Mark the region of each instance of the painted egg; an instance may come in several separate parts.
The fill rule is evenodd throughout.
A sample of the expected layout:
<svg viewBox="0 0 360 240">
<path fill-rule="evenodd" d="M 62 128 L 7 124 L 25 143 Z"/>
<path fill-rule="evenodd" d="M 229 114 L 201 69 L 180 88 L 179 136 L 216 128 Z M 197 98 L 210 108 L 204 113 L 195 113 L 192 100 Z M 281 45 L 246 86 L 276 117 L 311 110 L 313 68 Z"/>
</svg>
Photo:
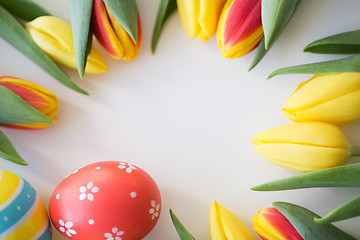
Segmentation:
<svg viewBox="0 0 360 240">
<path fill-rule="evenodd" d="M 33 187 L 24 179 L 13 173 L 4 170 L 0 170 L 0 239 L 5 240 L 25 240 L 30 239 L 49 240 L 52 238 L 51 227 L 46 208 L 40 197 Z"/>
<path fill-rule="evenodd" d="M 54 225 L 58 231 L 68 238 L 72 239 L 91 240 L 119 240 L 123 239 L 132 240 L 142 239 L 153 229 L 157 222 L 161 211 L 161 201 L 160 192 L 154 180 L 143 170 L 138 167 L 125 162 L 115 161 L 105 161 L 91 164 L 79 169 L 68 176 L 58 185 L 51 196 L 49 208 L 50 217 Z"/>
</svg>

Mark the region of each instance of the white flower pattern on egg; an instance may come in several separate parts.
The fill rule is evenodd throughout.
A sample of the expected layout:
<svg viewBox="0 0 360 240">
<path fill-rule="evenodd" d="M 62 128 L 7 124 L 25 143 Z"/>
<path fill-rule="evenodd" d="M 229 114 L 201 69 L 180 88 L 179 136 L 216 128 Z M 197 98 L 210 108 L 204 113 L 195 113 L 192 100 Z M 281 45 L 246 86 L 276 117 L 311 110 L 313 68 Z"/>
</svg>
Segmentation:
<svg viewBox="0 0 360 240">
<path fill-rule="evenodd" d="M 121 237 L 124 233 L 124 231 L 119 231 L 117 227 L 113 227 L 112 229 L 112 233 L 108 233 L 108 232 L 103 235 L 106 237 L 106 240 L 122 240 L 122 237 Z"/>
<path fill-rule="evenodd" d="M 76 235 L 78 233 L 75 230 L 71 229 L 73 227 L 73 223 L 70 221 L 69 221 L 65 223 L 64 222 L 62 219 L 59 219 L 58 221 L 60 225 L 59 229 L 61 232 L 65 232 L 69 237 L 72 237 L 72 235 Z"/>
<path fill-rule="evenodd" d="M 155 204 L 157 203 L 153 200 L 152 199 L 151 204 L 152 208 L 149 211 L 150 214 L 152 214 L 152 217 L 151 217 L 153 221 L 157 216 L 158 218 L 159 214 L 160 204 Z"/>
<path fill-rule="evenodd" d="M 138 170 L 137 169 L 134 165 L 123 162 L 120 162 L 118 166 L 119 169 L 126 169 L 124 170 L 128 173 L 130 173 L 134 170 Z"/>
<path fill-rule="evenodd" d="M 92 181 L 91 181 L 87 184 L 86 188 L 85 186 L 81 186 L 79 190 L 81 193 L 79 197 L 79 198 L 81 201 L 86 199 L 86 197 L 89 201 L 93 201 L 94 200 L 94 196 L 93 194 L 98 192 L 99 191 L 99 187 L 95 186 L 94 185 Z"/>
</svg>

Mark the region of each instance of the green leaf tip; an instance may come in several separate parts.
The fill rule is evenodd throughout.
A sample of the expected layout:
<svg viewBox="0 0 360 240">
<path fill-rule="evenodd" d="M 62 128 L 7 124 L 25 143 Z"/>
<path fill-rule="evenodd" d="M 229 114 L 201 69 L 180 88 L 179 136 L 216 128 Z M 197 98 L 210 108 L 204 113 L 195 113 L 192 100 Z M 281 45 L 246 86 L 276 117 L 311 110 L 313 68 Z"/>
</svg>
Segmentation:
<svg viewBox="0 0 360 240">
<path fill-rule="evenodd" d="M 34 2 L 30 0 L 0 0 L 0 5 L 1 5 L 8 11 L 19 18 L 26 21 L 31 21 L 38 17 L 47 15 L 47 16 L 51 15 L 48 11 L 39 5 Z"/>
<path fill-rule="evenodd" d="M 4 159 L 12 162 L 17 164 L 27 166 L 28 164 L 19 154 L 11 142 L 7 137 L 1 130 L 0 133 L 0 157 Z"/>
<path fill-rule="evenodd" d="M 304 52 L 318 53 L 329 54 L 353 54 L 360 53 L 360 30 L 354 31 L 346 32 L 334 35 L 320 39 L 309 44 L 304 48 Z"/>
<path fill-rule="evenodd" d="M 71 24 L 74 44 L 75 54 L 78 71 L 80 78 L 83 79 L 87 60 L 87 58 L 90 52 L 92 43 L 92 33 L 90 29 L 90 25 L 92 12 L 93 0 L 70 0 L 71 20 Z"/>
<path fill-rule="evenodd" d="M 251 190 L 258 191 L 273 191 L 288 190 L 308 188 L 323 187 L 360 187 L 360 163 L 355 163 L 357 164 L 352 164 L 326 169 L 308 173 L 305 173 L 274 181 L 262 184 L 251 188 Z"/>
<path fill-rule="evenodd" d="M 320 224 L 316 223 L 314 219 L 320 217 L 320 216 L 305 208 L 297 205 L 285 202 L 274 202 L 273 205 L 280 213 L 284 215 L 302 237 L 307 240 L 317 240 L 321 239 L 332 240 L 354 240 L 356 239 L 331 224 Z"/>
<path fill-rule="evenodd" d="M 169 211 L 170 213 L 171 219 L 177 232 L 181 239 L 182 240 L 195 240 L 193 236 L 191 235 L 178 218 L 173 212 L 171 208 Z"/>
<path fill-rule="evenodd" d="M 267 51 L 265 48 L 265 40 L 263 37 L 257 48 L 257 50 L 254 58 L 248 70 L 248 72 L 252 70 L 262 59 L 265 55 L 266 55 Z"/>
<path fill-rule="evenodd" d="M 138 10 L 137 5 L 135 0 L 123 0 L 119 1 L 109 0 L 103 0 L 106 6 L 116 19 L 129 35 L 136 44 L 138 40 Z"/>
<path fill-rule="evenodd" d="M 288 67 L 283 68 L 276 70 L 269 75 L 267 79 L 269 79 L 277 75 L 288 74 L 312 74 L 331 73 L 354 72 L 360 72 L 360 54 L 358 54 L 353 56 L 335 60 L 319 62 Z"/>
<path fill-rule="evenodd" d="M 360 216 L 360 196 L 359 196 L 343 204 L 332 211 L 323 217 L 321 218 L 315 218 L 315 221 L 320 224 L 332 223 Z"/>
<path fill-rule="evenodd" d="M 158 12 L 154 29 L 153 33 L 151 46 L 152 50 L 153 55 L 154 54 L 160 37 L 162 31 L 164 27 L 164 25 L 167 20 L 177 9 L 177 5 L 176 0 L 161 0 L 161 1 Z"/>
</svg>

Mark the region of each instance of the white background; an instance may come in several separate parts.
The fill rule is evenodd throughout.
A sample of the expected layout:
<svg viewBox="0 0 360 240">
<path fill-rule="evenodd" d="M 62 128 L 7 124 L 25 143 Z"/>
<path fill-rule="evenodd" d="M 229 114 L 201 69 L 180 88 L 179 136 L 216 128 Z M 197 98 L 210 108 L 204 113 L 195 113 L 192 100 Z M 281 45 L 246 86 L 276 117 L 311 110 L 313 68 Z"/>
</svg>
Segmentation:
<svg viewBox="0 0 360 240">
<path fill-rule="evenodd" d="M 205 44 L 199 39 L 190 40 L 184 32 L 177 12 L 167 22 L 155 54 L 151 54 L 150 41 L 160 0 L 137 0 L 143 29 L 143 45 L 139 55 L 132 63 L 113 59 L 95 42 L 107 62 L 109 73 L 101 75 L 87 75 L 83 81 L 79 79 L 75 70 L 64 69 L 78 85 L 90 92 L 90 96 L 81 95 L 62 85 L 10 45 L 0 38 L 0 75 L 8 75 L 30 80 L 51 90 L 59 97 L 60 110 L 56 124 L 46 129 L 38 131 L 29 131 L 0 128 L 12 141 L 29 166 L 24 168 L 1 159 L 0 167 L 23 177 L 35 186 L 47 206 L 53 190 L 66 175 L 78 168 L 90 163 L 103 160 L 123 160 L 134 164 L 148 172 L 158 184 L 162 195 L 162 213 L 156 227 L 145 239 L 160 240 L 179 239 L 168 215 L 169 207 L 173 210 L 196 239 L 208 239 L 208 216 L 209 208 L 214 199 L 234 213 L 253 231 L 251 217 L 257 214 L 259 209 L 271 206 L 272 201 L 287 201 L 306 207 L 323 216 L 334 208 L 358 195 L 358 189 L 315 189 L 279 192 L 252 192 L 249 187 L 298 173 L 270 164 L 252 150 L 254 146 L 250 141 L 253 136 L 263 130 L 289 123 L 283 116 L 281 108 L 300 82 L 308 79 L 311 75 L 285 75 L 265 80 L 271 72 L 281 67 L 337 58 L 342 56 L 303 53 L 302 49 L 310 42 L 329 35 L 360 28 L 360 2 L 356 0 L 337 1 L 331 0 L 303 1 L 294 17 L 270 51 L 256 68 L 249 72 L 247 70 L 254 56 L 254 51 L 241 58 L 232 60 L 223 58 L 214 37 Z M 68 1 L 35 0 L 56 16 L 70 21 Z M 359 121 L 341 126 L 354 146 L 360 144 L 360 134 Z M 360 238 L 359 219 L 353 219 L 335 224 L 356 238 Z M 54 230 L 56 240 L 65 239 Z"/>
</svg>

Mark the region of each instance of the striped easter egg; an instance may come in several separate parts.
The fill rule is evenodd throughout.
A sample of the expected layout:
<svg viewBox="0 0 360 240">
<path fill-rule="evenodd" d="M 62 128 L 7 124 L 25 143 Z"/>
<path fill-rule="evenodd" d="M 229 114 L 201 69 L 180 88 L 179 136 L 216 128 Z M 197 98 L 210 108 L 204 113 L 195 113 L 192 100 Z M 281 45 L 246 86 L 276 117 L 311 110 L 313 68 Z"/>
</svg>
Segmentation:
<svg viewBox="0 0 360 240">
<path fill-rule="evenodd" d="M 45 206 L 40 197 L 32 186 L 28 182 L 17 175 L 8 171 L 0 170 L 0 239 L 5 240 L 48 240 L 52 239 L 51 226 Z"/>
</svg>

